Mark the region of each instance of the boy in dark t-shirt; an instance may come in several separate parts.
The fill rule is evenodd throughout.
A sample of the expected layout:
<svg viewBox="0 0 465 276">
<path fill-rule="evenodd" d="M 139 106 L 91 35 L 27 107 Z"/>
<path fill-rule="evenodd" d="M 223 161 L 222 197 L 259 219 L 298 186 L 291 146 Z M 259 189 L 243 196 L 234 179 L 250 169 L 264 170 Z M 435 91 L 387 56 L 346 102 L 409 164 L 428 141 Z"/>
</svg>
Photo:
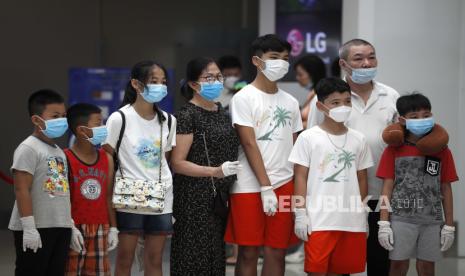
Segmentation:
<svg viewBox="0 0 465 276">
<path fill-rule="evenodd" d="M 406 127 L 405 143 L 399 147 L 389 146 L 384 150 L 376 175 L 384 180 L 382 196 L 383 202 L 379 224 L 378 238 L 381 245 L 390 252 L 391 266 L 391 272 L 395 275 L 406 275 L 411 257 L 417 258 L 417 268 L 419 273 L 434 274 L 434 262 L 441 260 L 441 252 L 449 249 L 454 241 L 453 210 L 451 183 L 458 180 L 453 158 L 450 150 L 446 148 L 434 154 L 426 156 L 414 144 L 434 128 L 434 121 L 429 100 L 423 95 L 415 93 L 398 98 L 396 106 L 400 116 L 399 122 Z M 386 204 L 390 199 L 390 207 Z M 389 214 L 388 207 L 392 208 Z"/>
</svg>

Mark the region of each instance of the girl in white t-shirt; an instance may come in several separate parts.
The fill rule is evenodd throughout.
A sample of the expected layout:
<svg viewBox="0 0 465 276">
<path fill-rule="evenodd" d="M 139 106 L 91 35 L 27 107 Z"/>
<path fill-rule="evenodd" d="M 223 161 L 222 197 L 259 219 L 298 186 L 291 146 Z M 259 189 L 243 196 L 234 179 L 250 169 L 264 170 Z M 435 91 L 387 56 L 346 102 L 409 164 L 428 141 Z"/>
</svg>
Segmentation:
<svg viewBox="0 0 465 276">
<path fill-rule="evenodd" d="M 172 177 L 168 164 L 169 152 L 175 144 L 176 121 L 174 117 L 159 109 L 156 103 L 160 102 L 167 94 L 166 80 L 168 72 L 159 64 L 152 61 L 138 62 L 132 69 L 131 78 L 126 88 L 122 106 L 118 111 L 111 114 L 107 122 L 108 134 L 104 147 L 111 154 L 115 153 L 118 165 L 115 171 L 116 177 L 123 177 L 129 180 L 159 181 L 165 184 L 167 188 L 164 200 L 164 208 L 160 213 L 156 211 L 121 208 L 116 210 L 118 231 L 120 232 L 115 274 L 130 275 L 134 254 L 139 235 L 144 237 L 145 256 L 144 269 L 148 275 L 162 275 L 162 254 L 167 234 L 172 234 L 172 204 L 173 200 L 172 187 Z"/>
</svg>

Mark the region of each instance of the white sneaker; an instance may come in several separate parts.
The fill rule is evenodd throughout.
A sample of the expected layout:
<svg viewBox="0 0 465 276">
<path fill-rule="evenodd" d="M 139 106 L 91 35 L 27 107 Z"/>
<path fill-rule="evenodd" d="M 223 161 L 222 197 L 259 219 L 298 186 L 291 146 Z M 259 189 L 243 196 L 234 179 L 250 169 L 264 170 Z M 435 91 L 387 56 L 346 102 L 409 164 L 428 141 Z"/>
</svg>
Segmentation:
<svg viewBox="0 0 465 276">
<path fill-rule="evenodd" d="M 293 253 L 287 255 L 285 258 L 286 263 L 295 264 L 303 263 L 305 259 L 305 255 L 304 253 L 303 246 L 302 246 L 298 248 L 298 250 Z"/>
</svg>

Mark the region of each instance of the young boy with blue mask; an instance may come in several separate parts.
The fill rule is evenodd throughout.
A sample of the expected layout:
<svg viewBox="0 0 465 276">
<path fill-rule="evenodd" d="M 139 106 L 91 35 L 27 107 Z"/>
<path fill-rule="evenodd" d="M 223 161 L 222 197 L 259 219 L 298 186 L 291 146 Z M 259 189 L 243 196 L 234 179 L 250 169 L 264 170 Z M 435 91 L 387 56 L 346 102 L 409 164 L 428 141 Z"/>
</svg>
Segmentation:
<svg viewBox="0 0 465 276">
<path fill-rule="evenodd" d="M 54 139 L 62 136 L 68 128 L 64 98 L 53 90 L 39 90 L 30 96 L 28 102 L 29 115 L 34 126 L 34 132 L 20 144 L 14 152 L 13 163 L 11 169 L 13 173 L 16 199 L 8 228 L 13 231 L 16 251 L 16 262 L 15 275 L 64 275 L 66 258 L 71 238 L 78 239 L 79 234 L 73 226 L 71 217 L 67 162 L 65 154 L 55 143 Z"/>
<path fill-rule="evenodd" d="M 70 107 L 67 112 L 67 117 L 69 126 L 76 139 L 71 148 L 64 150 L 68 160 L 69 167 L 71 202 L 71 212 L 75 224 L 83 236 L 83 246 L 81 247 L 72 240 L 66 271 L 66 275 L 111 275 L 108 252 L 116 247 L 118 243 L 118 231 L 116 227 L 116 216 L 112 205 L 113 177 L 114 166 L 111 155 L 101 148 L 96 148 L 107 139 L 107 131 L 106 126 L 102 126 L 103 120 L 100 108 L 92 104 L 80 103 Z"/>
<path fill-rule="evenodd" d="M 451 183 L 458 180 L 453 158 L 451 152 L 447 147 L 434 154 L 425 155 L 416 147 L 416 143 L 433 129 L 435 123 L 431 111 L 431 104 L 427 97 L 418 93 L 400 97 L 396 104 L 400 119 L 400 123 L 405 126 L 406 131 L 405 142 L 400 146 L 390 146 L 386 148 L 381 158 L 377 173 L 378 177 L 384 180 L 382 196 L 382 205 L 378 236 L 381 246 L 388 250 L 391 261 L 390 275 L 406 275 L 408 271 L 410 258 L 416 258 L 418 275 L 434 275 L 434 263 L 442 258 L 441 252 L 449 249 L 453 243 L 455 229 L 453 222 L 453 201 Z"/>
</svg>

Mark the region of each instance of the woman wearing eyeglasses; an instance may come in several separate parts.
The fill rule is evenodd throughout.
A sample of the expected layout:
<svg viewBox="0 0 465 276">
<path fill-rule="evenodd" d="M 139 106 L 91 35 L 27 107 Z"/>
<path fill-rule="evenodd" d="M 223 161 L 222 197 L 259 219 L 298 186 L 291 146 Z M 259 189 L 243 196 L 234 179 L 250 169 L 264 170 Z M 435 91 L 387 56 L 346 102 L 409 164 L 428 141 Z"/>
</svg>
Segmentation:
<svg viewBox="0 0 465 276">
<path fill-rule="evenodd" d="M 209 58 L 197 58 L 190 61 L 187 66 L 186 77 L 181 89 L 182 93 L 188 101 L 176 114 L 177 122 L 176 148 L 172 152 L 171 163 L 175 172 L 174 179 L 174 196 L 173 215 L 175 219 L 173 236 L 171 246 L 171 275 L 225 275 L 225 269 L 224 234 L 227 216 L 225 210 L 229 188 L 235 180 L 235 175 L 241 166 L 237 161 L 239 141 L 230 118 L 220 104 L 215 102 L 223 90 L 223 77 L 215 61 Z"/>
</svg>

